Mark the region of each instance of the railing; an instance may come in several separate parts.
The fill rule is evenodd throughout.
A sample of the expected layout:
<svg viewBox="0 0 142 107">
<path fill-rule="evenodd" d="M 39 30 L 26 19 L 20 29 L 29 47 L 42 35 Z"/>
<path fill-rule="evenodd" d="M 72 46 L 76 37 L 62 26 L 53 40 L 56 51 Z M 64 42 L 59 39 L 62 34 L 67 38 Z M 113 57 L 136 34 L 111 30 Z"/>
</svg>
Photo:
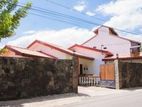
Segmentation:
<svg viewBox="0 0 142 107">
<path fill-rule="evenodd" d="M 97 83 L 96 78 L 98 77 L 91 75 L 80 75 L 79 77 L 79 81 L 78 82 L 80 86 L 95 86 Z"/>
</svg>

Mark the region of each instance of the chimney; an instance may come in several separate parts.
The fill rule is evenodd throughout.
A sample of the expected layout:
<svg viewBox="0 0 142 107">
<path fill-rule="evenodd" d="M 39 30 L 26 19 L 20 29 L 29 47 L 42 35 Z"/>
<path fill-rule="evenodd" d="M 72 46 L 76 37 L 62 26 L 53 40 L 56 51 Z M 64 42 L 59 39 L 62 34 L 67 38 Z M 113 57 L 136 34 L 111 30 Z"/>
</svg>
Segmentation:
<svg viewBox="0 0 142 107">
<path fill-rule="evenodd" d="M 109 28 L 104 26 L 102 26 L 95 31 L 94 32 L 99 35 L 108 35 L 109 33 Z"/>
</svg>

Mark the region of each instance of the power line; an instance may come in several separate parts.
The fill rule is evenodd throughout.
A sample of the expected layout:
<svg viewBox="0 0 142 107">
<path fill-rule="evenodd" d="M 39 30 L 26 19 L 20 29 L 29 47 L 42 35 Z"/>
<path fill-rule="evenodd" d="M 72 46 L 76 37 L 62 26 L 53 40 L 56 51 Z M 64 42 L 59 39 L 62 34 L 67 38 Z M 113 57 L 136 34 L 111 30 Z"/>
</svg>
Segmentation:
<svg viewBox="0 0 142 107">
<path fill-rule="evenodd" d="M 99 26 L 102 24 L 100 24 L 86 20 L 76 17 L 69 15 L 58 12 L 46 9 L 41 8 L 36 6 L 34 6 L 29 9 L 40 12 L 54 15 L 61 16 L 65 18 L 67 18 L 78 21 L 85 22 L 85 23 Z M 22 7 L 24 6 L 21 5 L 16 5 Z"/>
<path fill-rule="evenodd" d="M 54 18 L 53 18 L 46 16 L 35 13 L 31 12 L 29 13 L 32 15 L 38 16 L 44 18 L 49 18 L 47 19 L 58 21 L 63 23 L 67 23 L 73 25 L 77 25 L 74 23 L 72 23 L 65 21 Z M 109 46 L 116 45 L 114 46 L 123 45 L 129 45 L 125 43 L 117 43 L 115 44 L 102 44 L 104 45 Z M 78 24 L 77 26 L 79 26 Z"/>
<path fill-rule="evenodd" d="M 45 0 L 48 2 L 58 6 L 62 7 L 66 9 L 71 10 L 77 13 L 79 13 L 83 15 L 87 16 L 89 16 L 84 13 L 79 12 L 76 10 L 66 6 L 58 3 L 50 0 Z M 94 16 L 90 16 L 88 17 L 92 17 L 99 20 L 103 22 L 107 21 L 105 20 Z"/>
<path fill-rule="evenodd" d="M 80 14 L 87 15 L 83 13 L 81 13 L 75 10 L 70 8 L 70 7 L 67 7 L 67 6 L 58 3 L 50 0 L 46 0 L 48 2 L 52 3 L 53 4 L 57 5 L 55 5 L 80 13 Z M 140 34 L 134 33 L 134 32 L 129 32 L 130 31 L 122 30 L 122 29 L 115 28 L 113 27 L 113 29 L 119 30 L 118 31 L 125 32 L 125 33 L 130 33 L 131 34 L 139 35 Z M 100 20 L 99 20 L 104 22 L 105 21 L 104 19 L 98 18 L 94 16 L 91 16 L 91 17 L 94 17 L 96 19 Z M 110 27 L 110 26 L 107 26 L 107 27 Z M 106 25 L 105 25 L 106 26 Z"/>
<path fill-rule="evenodd" d="M 81 22 L 79 21 L 84 22 L 88 24 L 100 26 L 103 24 L 99 24 L 91 21 L 86 20 L 76 17 L 69 15 L 54 11 L 42 8 L 35 6 L 34 6 L 29 9 L 40 12 L 46 14 L 51 14 L 59 17 L 68 18 L 72 20 L 75 20 Z M 123 30 L 117 28 L 113 28 L 119 31 L 132 34 L 139 35 L 137 34 L 136 33 Z M 22 7 L 24 6 L 22 5 L 16 5 Z M 109 27 L 111 26 L 107 26 L 105 27 Z"/>
<path fill-rule="evenodd" d="M 67 9 L 72 10 L 71 8 L 66 6 L 53 1 L 47 0 L 46 1 L 56 5 Z"/>
<path fill-rule="evenodd" d="M 31 12 L 30 13 L 30 14 L 44 18 L 46 18 L 47 20 L 47 18 L 51 20 L 54 20 L 59 22 L 66 23 L 77 26 L 81 26 L 75 23 L 70 22 L 63 20 L 61 20 L 56 18 L 52 18 L 48 16 L 46 16 L 39 14 Z"/>
</svg>

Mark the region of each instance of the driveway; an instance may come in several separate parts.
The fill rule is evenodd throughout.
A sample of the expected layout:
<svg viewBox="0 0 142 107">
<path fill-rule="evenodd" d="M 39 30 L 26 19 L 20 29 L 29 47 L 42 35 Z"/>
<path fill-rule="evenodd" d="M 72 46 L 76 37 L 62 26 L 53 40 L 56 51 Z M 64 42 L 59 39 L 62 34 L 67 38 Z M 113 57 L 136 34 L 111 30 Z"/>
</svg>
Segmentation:
<svg viewBox="0 0 142 107">
<path fill-rule="evenodd" d="M 67 107 L 75 107 L 73 106 L 81 107 L 89 105 L 93 107 L 95 106 L 92 104 L 96 104 L 97 105 L 103 103 L 104 105 L 105 106 L 101 105 L 98 107 L 107 107 L 105 103 L 108 102 L 109 107 L 110 107 L 110 104 L 113 104 L 113 107 L 115 103 L 118 103 L 117 100 L 121 102 L 128 99 L 128 96 L 132 97 L 130 98 L 136 97 L 137 101 L 140 97 L 140 101 L 142 98 L 142 90 L 141 88 L 139 89 L 119 90 L 111 89 L 96 87 L 79 87 L 79 94 L 73 94 L 73 93 L 61 95 L 56 95 L 43 97 L 39 97 L 30 99 L 25 99 L 13 101 L 1 101 L 0 103 L 0 107 L 60 107 L 58 106 Z M 135 101 L 136 100 L 131 99 L 130 101 L 133 102 L 131 100 Z M 139 95 L 139 97 L 135 96 L 138 95 Z M 116 101 L 113 100 L 117 99 L 116 100 Z"/>
</svg>

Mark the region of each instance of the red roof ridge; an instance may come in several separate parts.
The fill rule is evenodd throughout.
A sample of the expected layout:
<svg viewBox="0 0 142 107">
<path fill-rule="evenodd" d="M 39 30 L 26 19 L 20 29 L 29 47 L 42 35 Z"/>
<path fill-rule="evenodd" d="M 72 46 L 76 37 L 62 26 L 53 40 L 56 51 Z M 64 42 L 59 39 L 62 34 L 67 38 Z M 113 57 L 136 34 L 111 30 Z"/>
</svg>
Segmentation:
<svg viewBox="0 0 142 107">
<path fill-rule="evenodd" d="M 69 51 L 71 50 L 64 49 L 59 46 L 58 47 L 52 44 L 38 40 L 36 40 L 30 44 L 27 48 L 30 48 L 33 44 L 37 42 L 42 44 L 46 46 L 48 46 L 63 52 L 68 54 L 72 54 L 73 53 Z"/>
<path fill-rule="evenodd" d="M 17 48 L 26 49 L 26 48 L 19 47 L 17 46 L 9 45 L 5 45 L 5 47 L 13 47 Z"/>
<path fill-rule="evenodd" d="M 7 48 L 19 53 L 26 54 L 34 56 L 44 57 L 48 57 L 49 59 L 50 56 L 44 54 L 37 51 L 30 50 L 30 49 L 20 47 L 9 45 L 7 45 L 3 48 Z M 35 54 L 33 54 L 22 52 L 19 50 L 18 49 L 18 48 L 24 50 L 30 51 L 31 52 L 35 52 Z"/>
<path fill-rule="evenodd" d="M 79 47 L 91 50 L 99 52 L 102 52 L 110 56 L 114 56 L 113 55 L 111 52 L 103 50 L 98 49 L 85 46 L 76 44 L 67 49 L 73 50 L 71 49 L 76 46 Z"/>
<path fill-rule="evenodd" d="M 51 57 L 55 59 L 59 59 L 58 58 L 48 53 L 46 53 L 42 51 L 37 51 L 39 52 L 46 55 Z"/>
<path fill-rule="evenodd" d="M 126 38 L 125 38 L 121 36 L 115 36 L 115 37 L 125 40 L 132 42 L 138 43 L 141 44 L 141 42 L 140 42 Z"/>
<path fill-rule="evenodd" d="M 72 55 L 70 56 L 76 55 L 80 57 L 85 58 L 92 60 L 94 60 L 94 58 L 85 56 L 86 55 L 82 55 L 78 53 L 73 52 L 73 51 L 68 49 L 64 49 L 59 46 L 60 47 L 55 46 L 52 44 L 47 43 L 39 40 L 36 40 L 27 47 L 30 48 L 30 46 L 31 46 L 35 43 L 37 42 L 42 44 L 53 48 L 58 50 L 59 51 L 60 51 L 67 54 Z"/>
<path fill-rule="evenodd" d="M 98 35 L 96 35 L 92 37 L 86 41 L 81 44 L 82 45 L 83 45 L 96 37 Z"/>
<path fill-rule="evenodd" d="M 27 50 L 34 51 L 27 48 L 20 47 L 11 45 L 5 45 L 5 47 L 13 48 L 12 47 L 16 48 L 25 49 Z"/>
<path fill-rule="evenodd" d="M 117 59 L 123 60 L 136 59 L 142 59 L 142 56 L 133 57 L 129 56 L 128 57 L 124 57 L 114 58 L 105 58 L 101 60 L 104 61 L 113 61 Z"/>
</svg>

